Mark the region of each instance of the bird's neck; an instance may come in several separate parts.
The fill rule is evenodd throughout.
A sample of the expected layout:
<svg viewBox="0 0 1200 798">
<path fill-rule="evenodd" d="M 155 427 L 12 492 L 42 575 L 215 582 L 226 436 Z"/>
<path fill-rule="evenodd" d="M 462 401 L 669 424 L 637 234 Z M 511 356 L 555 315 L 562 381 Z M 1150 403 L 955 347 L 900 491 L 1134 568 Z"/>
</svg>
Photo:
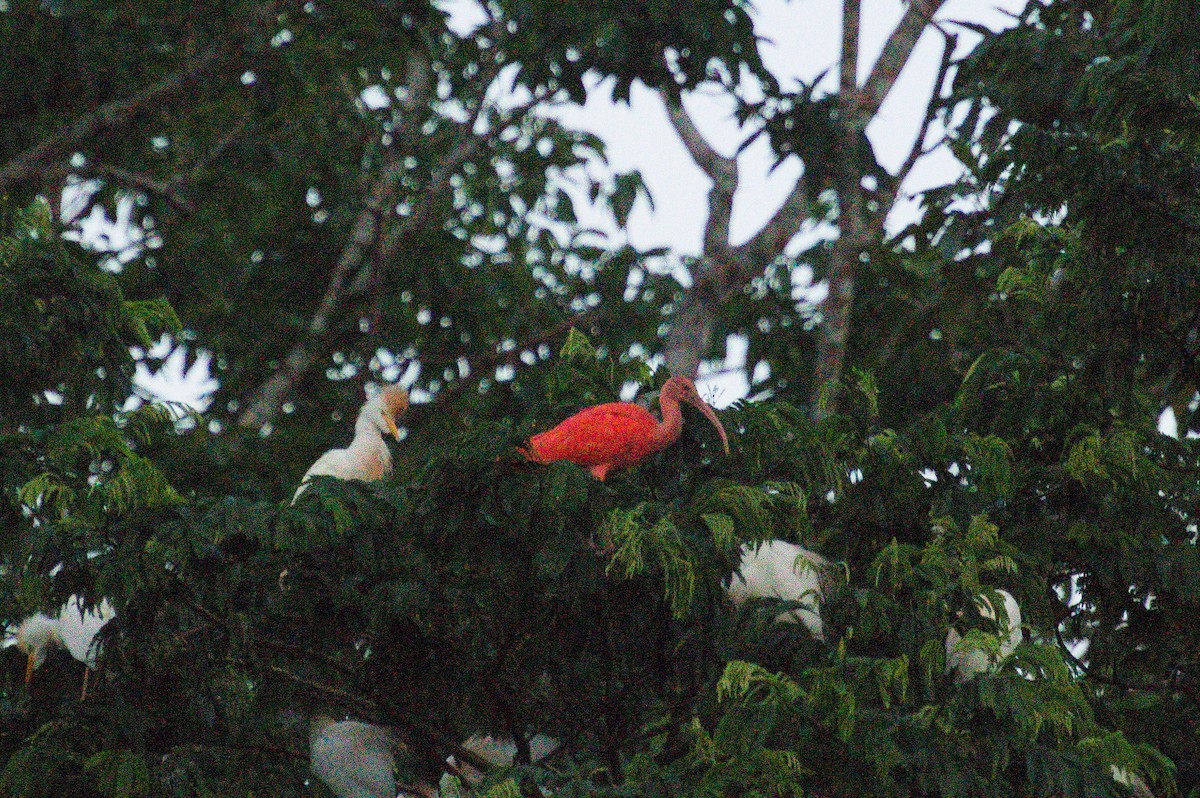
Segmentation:
<svg viewBox="0 0 1200 798">
<path fill-rule="evenodd" d="M 664 448 L 675 442 L 681 434 L 683 422 L 682 412 L 678 400 L 660 397 L 660 407 L 662 418 L 662 423 L 656 427 L 653 437 L 654 445 L 656 450 Z"/>
<path fill-rule="evenodd" d="M 390 452 L 384 439 L 383 432 L 373 418 L 362 414 L 355 423 L 355 436 L 348 448 L 351 452 L 379 457 L 385 467 L 390 467 Z"/>
<path fill-rule="evenodd" d="M 26 620 L 19 637 L 22 642 L 21 649 L 27 653 L 36 652 L 35 656 L 40 660 L 45 656 L 45 650 L 51 646 L 66 648 L 57 621 L 43 614 L 39 614 Z"/>
</svg>

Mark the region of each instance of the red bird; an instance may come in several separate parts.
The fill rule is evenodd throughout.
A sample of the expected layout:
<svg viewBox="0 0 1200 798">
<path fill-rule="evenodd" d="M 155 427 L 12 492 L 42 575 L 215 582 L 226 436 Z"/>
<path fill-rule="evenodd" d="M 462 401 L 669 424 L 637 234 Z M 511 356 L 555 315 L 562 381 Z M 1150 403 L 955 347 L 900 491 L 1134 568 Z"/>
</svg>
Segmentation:
<svg viewBox="0 0 1200 798">
<path fill-rule="evenodd" d="M 528 448 L 520 451 L 531 461 L 543 464 L 558 460 L 567 460 L 588 468 L 597 479 L 603 480 L 611 470 L 628 467 L 675 442 L 682 431 L 683 418 L 679 402 L 686 402 L 701 411 L 717 429 L 727 455 L 729 451 L 726 433 L 712 408 L 701 399 L 692 380 L 682 377 L 672 377 L 663 386 L 659 399 L 663 422 L 658 422 L 646 409 L 633 403 L 617 402 L 597 405 L 578 412 L 548 431 L 532 436 Z"/>
</svg>

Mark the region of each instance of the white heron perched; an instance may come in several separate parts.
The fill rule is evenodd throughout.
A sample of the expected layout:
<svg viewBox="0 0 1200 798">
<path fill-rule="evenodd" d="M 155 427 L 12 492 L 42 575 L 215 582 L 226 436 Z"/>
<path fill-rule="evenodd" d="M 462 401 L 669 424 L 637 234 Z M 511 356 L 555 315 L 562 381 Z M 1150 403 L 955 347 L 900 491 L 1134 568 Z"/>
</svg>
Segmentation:
<svg viewBox="0 0 1200 798">
<path fill-rule="evenodd" d="M 1016 599 L 1006 590 L 1000 589 L 995 591 L 1003 599 L 1005 618 L 998 621 L 1000 642 L 998 659 L 976 646 L 964 645 L 962 636 L 953 626 L 948 630 L 945 641 L 946 659 L 945 673 L 954 673 L 955 682 L 961 684 L 980 674 L 993 670 L 1000 660 L 1010 655 L 1024 639 L 1021 627 L 1021 611 Z M 990 620 L 997 620 L 995 609 L 986 595 L 980 595 L 974 601 L 981 616 Z"/>
<path fill-rule="evenodd" d="M 1147 783 L 1139 776 L 1115 765 L 1111 765 L 1110 770 L 1113 780 L 1117 783 L 1130 788 L 1132 793 L 1135 798 L 1155 798 L 1154 794 L 1150 789 Z"/>
<path fill-rule="evenodd" d="M 508 767 L 513 764 L 516 753 L 516 744 L 511 738 L 496 738 L 489 735 L 475 734 L 462 744 L 462 749 L 477 756 L 494 767 Z M 531 762 L 536 763 L 558 749 L 560 742 L 555 738 L 542 734 L 535 734 L 528 742 Z M 482 779 L 484 774 L 471 765 L 458 762 L 455 756 L 447 758 L 447 764 L 469 785 L 477 785 Z"/>
<path fill-rule="evenodd" d="M 291 503 L 296 501 L 306 488 L 308 480 L 316 476 L 330 476 L 345 480 L 373 481 L 386 477 L 392 470 L 391 454 L 383 437 L 385 432 L 400 440 L 396 420 L 408 409 L 409 401 L 407 391 L 396 386 L 389 386 L 363 404 L 355 423 L 355 435 L 349 447 L 329 450 L 322 454 L 305 473 Z"/>
<path fill-rule="evenodd" d="M 99 647 L 94 640 L 101 628 L 117 614 L 108 599 L 103 599 L 91 611 L 85 608 L 79 596 L 72 595 L 54 618 L 40 612 L 27 617 L 18 624 L 13 635 L 13 642 L 19 650 L 27 656 L 25 679 L 27 685 L 31 680 L 34 671 L 44 663 L 48 648 L 53 646 L 67 649 L 73 658 L 87 666 L 85 671 L 81 699 L 86 697 L 88 673 L 95 668 Z"/>
<path fill-rule="evenodd" d="M 395 751 L 400 745 L 391 732 L 381 726 L 355 721 L 336 721 L 324 715 L 314 717 L 310 724 L 310 747 L 311 769 L 338 798 L 396 798 L 397 786 L 395 775 Z"/>
<path fill-rule="evenodd" d="M 820 604 L 823 598 L 823 585 L 827 583 L 833 565 L 822 556 L 796 545 L 779 540 L 771 540 L 756 546 L 746 544 L 742 546 L 739 565 L 732 575 L 726 590 L 733 603 L 739 606 L 749 598 L 767 598 L 804 603 L 800 608 L 778 614 L 776 621 L 802 623 L 816 640 L 824 641 L 824 633 L 820 610 Z"/>
</svg>

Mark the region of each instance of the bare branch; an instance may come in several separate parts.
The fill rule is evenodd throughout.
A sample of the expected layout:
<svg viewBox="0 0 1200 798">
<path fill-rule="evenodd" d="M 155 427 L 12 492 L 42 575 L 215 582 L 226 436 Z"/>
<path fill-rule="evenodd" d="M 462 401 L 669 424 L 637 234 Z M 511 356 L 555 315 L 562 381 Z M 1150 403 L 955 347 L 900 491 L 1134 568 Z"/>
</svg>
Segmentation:
<svg viewBox="0 0 1200 798">
<path fill-rule="evenodd" d="M 666 364 L 673 374 L 693 377 L 698 370 L 700 359 L 708 348 L 715 325 L 718 306 L 727 292 L 726 282 L 737 277 L 741 271 L 736 265 L 729 241 L 729 228 L 734 198 L 739 180 L 737 160 L 720 155 L 701 134 L 679 101 L 664 94 L 663 99 L 673 126 L 693 160 L 713 182 L 709 192 L 709 209 L 705 227 L 701 259 L 696 263 L 692 273 L 693 285 L 686 293 L 680 307 L 672 314 L 671 325 L 665 344 Z"/>
<path fill-rule="evenodd" d="M 861 0 L 845 0 L 843 13 L 842 44 L 839 88 L 840 96 L 848 100 L 855 97 L 857 93 L 858 43 L 859 38 L 861 7 Z"/>
<path fill-rule="evenodd" d="M 238 421 L 239 425 L 250 428 L 259 427 L 277 414 L 286 396 L 322 356 L 330 320 L 346 295 L 362 291 L 372 284 L 371 260 L 382 263 L 395 256 L 413 234 L 427 226 L 439 207 L 439 199 L 449 191 L 452 176 L 486 147 L 486 137 L 474 134 L 475 125 L 487 103 L 481 98 L 480 105 L 467 123 L 460 126 L 461 139 L 449 155 L 441 158 L 418 196 L 412 198 L 413 212 L 399 220 L 389 211 L 391 198 L 403 172 L 402 160 L 392 149 L 357 220 L 351 240 L 343 251 L 321 305 L 309 323 L 305 340 L 294 345 L 283 363 L 260 387 Z M 410 63 L 410 77 L 416 85 L 413 90 L 431 91 L 432 82 L 420 66 Z M 535 98 L 509 112 L 517 120 L 529 113 L 542 99 Z M 489 86 L 499 70 L 499 64 L 482 76 L 481 85 Z M 426 99 L 415 98 L 404 105 L 410 110 L 423 106 Z M 353 270 L 358 273 L 347 287 L 347 277 Z M 377 201 L 381 191 L 388 191 L 386 201 Z"/>
<path fill-rule="evenodd" d="M 796 234 L 807 217 L 807 209 L 813 200 L 807 178 L 802 175 L 798 179 L 785 201 L 763 228 L 735 250 L 737 262 L 741 268 L 743 281 L 748 280 L 752 269 L 771 263 L 783 253 L 787 245 Z"/>
<path fill-rule="evenodd" d="M 663 94 L 663 99 L 673 126 L 693 160 L 713 182 L 709 195 L 709 214 L 705 227 L 703 254 L 710 269 L 716 260 L 725 260 L 729 253 L 729 226 L 734 198 L 739 182 L 737 160 L 720 155 L 702 135 L 680 102 Z"/>
<path fill-rule="evenodd" d="M 827 390 L 835 389 L 841 379 L 851 333 L 851 317 L 860 262 L 869 246 L 883 239 L 885 214 L 868 214 L 865 192 L 862 186 L 863 168 L 856 156 L 867 125 L 877 112 L 907 63 L 917 42 L 945 0 L 912 0 L 902 20 L 889 37 L 862 87 L 850 95 L 843 93 L 839 98 L 844 121 L 835 173 L 835 181 L 838 198 L 840 234 L 831 253 L 828 272 L 829 294 L 821 308 L 823 320 L 817 331 L 817 348 L 811 399 L 814 419 L 818 421 L 836 409 L 836 394 L 827 394 L 834 399 L 827 404 L 821 400 Z M 916 147 L 921 148 L 936 99 L 931 99 Z M 847 30 L 850 17 L 858 13 L 857 4 L 847 2 Z M 899 189 L 898 180 L 886 205 L 890 208 Z"/>
<path fill-rule="evenodd" d="M 573 327 L 582 327 L 594 321 L 601 313 L 603 305 L 568 317 L 547 328 L 536 331 L 518 342 L 511 348 L 485 355 L 468 356 L 470 371 L 468 377 L 456 381 L 446 386 L 436 394 L 431 405 L 422 405 L 423 409 L 443 403 L 486 376 L 488 371 L 503 366 L 515 366 L 524 352 L 532 350 L 555 339 L 568 331 Z M 419 408 L 415 412 L 422 412 Z"/>
<path fill-rule="evenodd" d="M 917 160 L 926 152 L 924 145 L 931 123 L 936 116 L 942 89 L 952 64 L 952 56 L 956 45 L 957 37 L 950 33 L 944 38 L 943 47 L 937 74 L 933 83 L 933 90 L 919 131 L 911 149 L 896 177 L 898 182 L 904 182 Z"/>
<path fill-rule="evenodd" d="M 181 181 L 175 178 L 165 181 L 157 179 L 152 176 L 132 171 L 122 167 L 99 164 L 91 171 L 100 176 L 110 177 L 118 182 L 164 198 L 168 203 L 186 214 L 191 215 L 195 213 L 196 207 L 181 191 Z"/>
<path fill-rule="evenodd" d="M 180 92 L 216 62 L 218 52 L 214 49 L 203 54 L 185 69 L 171 74 L 162 80 L 127 98 L 110 102 L 81 118 L 60 128 L 40 143 L 24 151 L 0 168 L 0 194 L 4 193 L 14 184 L 44 171 L 48 162 L 102 132 L 119 128 L 150 106 Z"/>
<path fill-rule="evenodd" d="M 318 356 L 319 345 L 326 335 L 331 317 L 341 302 L 347 276 L 361 265 L 378 237 L 383 208 L 389 205 L 403 173 L 403 160 L 395 151 L 388 150 L 384 163 L 356 220 L 349 241 L 341 253 L 321 303 L 307 325 L 305 339 L 293 346 L 281 368 L 277 370 L 265 381 L 238 420 L 240 427 L 259 428 L 276 414 L 284 398 L 301 376 L 307 373 Z"/>
<path fill-rule="evenodd" d="M 203 155 L 193 163 L 186 178 L 177 177 L 172 180 L 179 180 L 183 179 L 190 183 L 197 181 L 208 167 L 224 154 L 226 150 L 246 132 L 250 124 L 250 115 L 244 116 Z"/>
<path fill-rule="evenodd" d="M 899 24 L 889 37 L 879 57 L 866 80 L 859 94 L 858 117 L 865 124 L 878 110 L 908 61 L 917 42 L 927 26 L 933 23 L 933 17 L 946 0 L 912 0 Z"/>
<path fill-rule="evenodd" d="M 919 158 L 928 152 L 924 143 L 932 123 L 936 117 L 942 89 L 952 64 L 952 58 L 957 39 L 954 35 L 943 32 L 943 47 L 938 71 L 933 84 L 933 89 L 919 130 L 913 145 L 894 178 L 891 189 L 886 196 L 882 198 L 878 215 L 882 220 L 886 219 L 897 199 L 904 183 Z"/>
</svg>

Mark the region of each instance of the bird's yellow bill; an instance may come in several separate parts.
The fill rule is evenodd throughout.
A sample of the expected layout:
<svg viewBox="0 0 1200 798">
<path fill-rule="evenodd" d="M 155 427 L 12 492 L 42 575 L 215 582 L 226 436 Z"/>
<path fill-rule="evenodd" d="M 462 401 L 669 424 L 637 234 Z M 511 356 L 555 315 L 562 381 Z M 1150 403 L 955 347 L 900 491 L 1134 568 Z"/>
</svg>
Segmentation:
<svg viewBox="0 0 1200 798">
<path fill-rule="evenodd" d="M 389 415 L 385 415 L 384 420 L 390 434 L 392 434 L 399 442 L 400 438 L 399 431 L 394 419 Z"/>
<path fill-rule="evenodd" d="M 25 685 L 28 688 L 34 672 L 37 667 L 37 661 L 36 657 L 32 652 L 28 656 L 24 679 Z"/>
</svg>

